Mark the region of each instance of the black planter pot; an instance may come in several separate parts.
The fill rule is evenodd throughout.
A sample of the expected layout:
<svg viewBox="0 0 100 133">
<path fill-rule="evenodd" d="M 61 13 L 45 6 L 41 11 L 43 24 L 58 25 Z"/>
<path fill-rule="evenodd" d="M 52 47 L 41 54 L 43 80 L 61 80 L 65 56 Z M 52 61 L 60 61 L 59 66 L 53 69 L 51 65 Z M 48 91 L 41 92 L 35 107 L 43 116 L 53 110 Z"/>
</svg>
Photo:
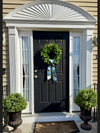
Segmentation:
<svg viewBox="0 0 100 133">
<path fill-rule="evenodd" d="M 18 126 L 22 124 L 22 119 L 21 119 L 21 111 L 18 111 L 18 112 L 8 112 L 8 116 L 9 116 L 8 126 L 9 125 L 15 129 L 12 130 L 12 133 L 14 133 L 16 131 L 16 133 L 18 132 L 19 133 L 20 132 L 21 133 L 21 131 L 19 131 L 19 129 L 17 129 Z M 17 131 L 18 130 L 18 131 Z"/>
<path fill-rule="evenodd" d="M 89 124 L 88 123 L 93 117 L 91 115 L 91 109 L 89 110 L 87 110 L 82 107 L 80 107 L 81 113 L 80 114 L 80 118 L 85 122 L 80 125 L 82 129 L 89 130 L 93 127 Z"/>
</svg>

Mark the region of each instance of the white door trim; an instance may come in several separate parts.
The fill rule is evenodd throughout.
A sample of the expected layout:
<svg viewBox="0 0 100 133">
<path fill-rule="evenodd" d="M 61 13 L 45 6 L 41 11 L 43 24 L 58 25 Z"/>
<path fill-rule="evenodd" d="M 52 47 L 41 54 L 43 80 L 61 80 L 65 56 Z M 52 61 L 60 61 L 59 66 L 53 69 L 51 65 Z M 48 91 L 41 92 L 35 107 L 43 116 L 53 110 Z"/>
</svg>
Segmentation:
<svg viewBox="0 0 100 133">
<path fill-rule="evenodd" d="M 23 29 L 25 30 L 19 32 L 18 30 L 17 28 L 9 28 L 9 47 L 10 55 L 9 53 L 10 75 L 10 91 L 11 93 L 18 92 L 20 93 L 20 89 L 17 89 L 21 87 L 20 84 L 21 84 L 20 75 L 20 61 L 20 44 L 18 40 L 19 40 L 18 35 L 18 33 L 22 34 L 20 35 L 25 35 L 29 36 L 31 44 L 30 46 L 30 50 L 31 56 L 30 55 L 31 65 L 31 87 L 32 93 L 31 97 L 32 101 L 31 102 L 32 104 L 31 113 L 34 114 L 34 80 L 32 80 L 34 76 L 34 72 L 33 65 L 34 67 L 33 54 L 33 37 L 32 30 L 27 31 L 27 30 Z M 85 88 L 91 86 L 92 82 L 92 77 L 91 79 L 92 71 L 92 40 L 93 30 L 87 29 L 82 32 L 82 29 L 79 33 L 79 30 L 75 30 L 74 28 L 74 31 L 72 30 L 69 31 L 69 40 L 70 44 L 69 59 L 70 62 L 69 67 L 70 69 L 69 80 L 70 78 L 69 83 L 70 90 L 69 93 L 70 100 L 69 109 L 71 113 L 72 111 L 73 96 L 72 89 L 73 89 L 72 82 L 72 74 L 73 76 L 72 69 L 72 43 L 73 45 L 72 38 L 75 36 L 81 36 L 83 38 L 84 42 L 82 41 L 81 47 L 82 47 L 81 55 L 82 63 L 81 69 L 82 71 L 81 78 L 82 82 L 81 84 L 81 88 Z M 60 31 L 63 31 L 65 29 L 60 29 Z M 39 27 L 38 30 L 40 30 Z M 13 50 L 12 48 L 13 46 Z M 15 56 L 12 56 L 13 55 Z"/>
</svg>

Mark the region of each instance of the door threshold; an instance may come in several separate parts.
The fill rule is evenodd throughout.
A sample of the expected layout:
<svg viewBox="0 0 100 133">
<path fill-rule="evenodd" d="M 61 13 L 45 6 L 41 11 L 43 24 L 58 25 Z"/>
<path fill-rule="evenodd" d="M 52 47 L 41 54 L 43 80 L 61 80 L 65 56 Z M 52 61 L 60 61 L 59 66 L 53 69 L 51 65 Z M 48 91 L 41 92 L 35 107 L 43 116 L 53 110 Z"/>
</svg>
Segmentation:
<svg viewBox="0 0 100 133">
<path fill-rule="evenodd" d="M 75 113 L 63 112 L 50 112 L 46 113 L 36 113 L 33 115 L 38 116 L 56 116 L 69 115 L 77 115 L 79 113 Z"/>
</svg>

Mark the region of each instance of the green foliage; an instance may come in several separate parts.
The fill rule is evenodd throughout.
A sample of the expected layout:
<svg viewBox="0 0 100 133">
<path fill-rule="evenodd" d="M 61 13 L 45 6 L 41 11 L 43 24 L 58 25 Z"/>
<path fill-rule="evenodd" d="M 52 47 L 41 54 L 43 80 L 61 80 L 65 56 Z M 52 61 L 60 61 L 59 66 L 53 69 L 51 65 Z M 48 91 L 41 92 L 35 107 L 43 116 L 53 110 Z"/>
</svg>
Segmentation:
<svg viewBox="0 0 100 133">
<path fill-rule="evenodd" d="M 89 89 L 84 89 L 80 90 L 78 94 L 75 98 L 74 103 L 81 107 L 83 107 L 88 110 L 92 108 L 93 107 L 97 106 L 97 93 L 92 90 L 94 89 L 91 88 L 87 88 Z"/>
<path fill-rule="evenodd" d="M 50 64 L 50 55 L 49 57 L 50 53 L 53 54 L 54 54 L 54 58 L 55 64 L 58 64 L 61 57 L 61 54 L 62 52 L 58 45 L 53 43 L 49 43 L 51 44 L 46 44 L 43 48 L 41 52 L 42 59 L 43 59 L 45 63 Z"/>
<path fill-rule="evenodd" d="M 13 93 L 9 95 L 4 99 L 3 100 L 3 109 L 4 111 L 13 112 L 21 111 L 26 108 L 27 104 L 24 98 L 25 97 L 20 96 L 22 95 L 18 93 Z"/>
</svg>

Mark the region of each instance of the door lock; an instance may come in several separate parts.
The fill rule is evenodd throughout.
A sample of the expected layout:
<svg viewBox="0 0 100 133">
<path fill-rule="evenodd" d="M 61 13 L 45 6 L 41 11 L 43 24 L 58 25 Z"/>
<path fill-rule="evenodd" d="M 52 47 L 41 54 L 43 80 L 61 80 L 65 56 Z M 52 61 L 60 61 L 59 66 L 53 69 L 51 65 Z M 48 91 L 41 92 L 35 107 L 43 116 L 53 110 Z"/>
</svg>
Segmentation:
<svg viewBox="0 0 100 133">
<path fill-rule="evenodd" d="M 34 78 L 37 79 L 39 77 L 36 75 L 34 75 Z"/>
</svg>

